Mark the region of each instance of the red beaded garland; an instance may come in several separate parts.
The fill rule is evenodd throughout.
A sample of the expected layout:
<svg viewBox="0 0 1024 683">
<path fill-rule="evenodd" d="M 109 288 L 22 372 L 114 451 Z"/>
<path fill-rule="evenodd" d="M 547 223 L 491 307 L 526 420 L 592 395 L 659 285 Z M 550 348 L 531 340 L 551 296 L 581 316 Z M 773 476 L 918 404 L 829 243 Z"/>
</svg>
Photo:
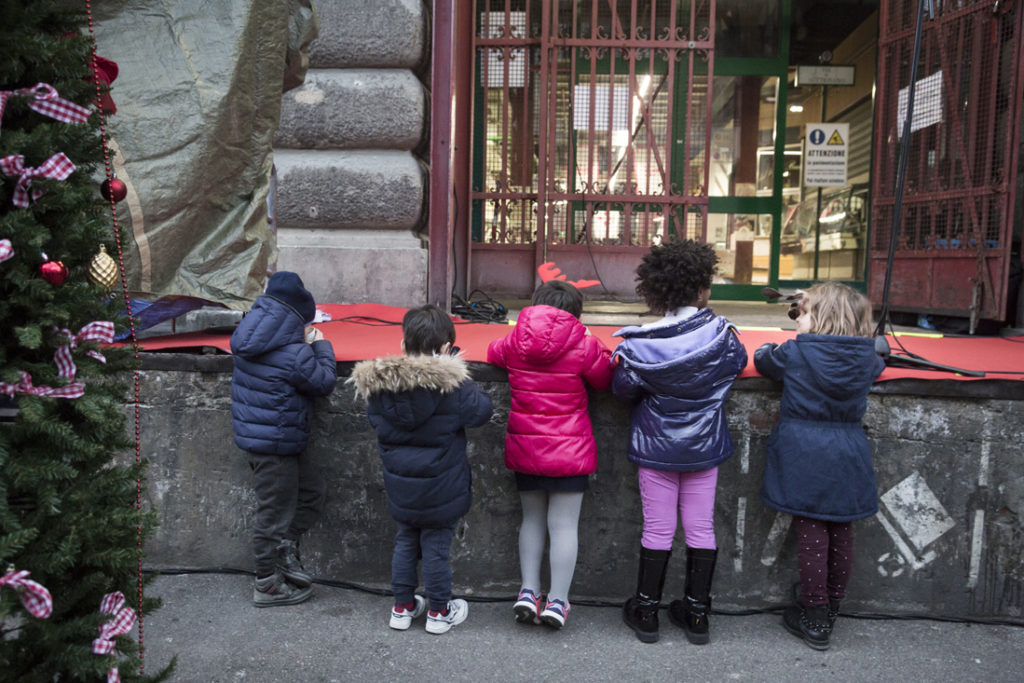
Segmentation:
<svg viewBox="0 0 1024 683">
<path fill-rule="evenodd" d="M 91 1 L 85 0 L 88 29 L 91 42 L 91 54 L 90 65 L 96 90 L 95 102 L 97 106 L 103 151 L 106 182 L 113 184 L 115 179 L 111 165 L 108 137 L 105 126 L 105 112 L 102 105 L 102 83 L 96 59 L 97 51 Z M 120 230 L 118 223 L 116 203 L 121 200 L 104 195 L 110 204 L 118 263 L 131 342 L 136 361 L 139 357 L 139 349 L 129 295 Z M 137 563 L 138 567 L 137 584 L 137 621 L 139 632 L 139 675 L 145 675 L 145 660 L 143 606 L 143 573 L 142 569 L 143 547 L 142 525 L 140 520 L 137 524 Z M 136 466 L 141 465 L 140 374 L 137 367 L 134 371 L 134 400 L 135 456 Z M 141 516 L 141 476 L 137 480 L 137 493 L 136 508 Z M 118 181 L 123 187 L 124 182 Z"/>
</svg>

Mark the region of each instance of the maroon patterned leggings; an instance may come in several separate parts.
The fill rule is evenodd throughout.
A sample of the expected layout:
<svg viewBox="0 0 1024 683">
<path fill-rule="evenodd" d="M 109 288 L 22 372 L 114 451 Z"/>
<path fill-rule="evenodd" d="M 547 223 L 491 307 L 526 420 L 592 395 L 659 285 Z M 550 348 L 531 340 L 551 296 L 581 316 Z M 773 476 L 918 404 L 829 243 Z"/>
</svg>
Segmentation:
<svg viewBox="0 0 1024 683">
<path fill-rule="evenodd" d="M 819 606 L 827 604 L 829 598 L 842 599 L 845 595 L 853 560 L 853 537 L 851 523 L 824 521 L 794 515 L 793 520 L 797 535 L 799 572 L 802 590 L 801 601 L 805 606 Z"/>
</svg>

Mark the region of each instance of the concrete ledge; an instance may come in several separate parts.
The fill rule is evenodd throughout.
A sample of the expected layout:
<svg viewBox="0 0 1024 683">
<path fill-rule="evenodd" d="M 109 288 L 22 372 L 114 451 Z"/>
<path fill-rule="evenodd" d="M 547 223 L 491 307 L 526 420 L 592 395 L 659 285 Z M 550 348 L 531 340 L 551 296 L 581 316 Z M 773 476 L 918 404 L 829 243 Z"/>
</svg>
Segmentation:
<svg viewBox="0 0 1024 683">
<path fill-rule="evenodd" d="M 424 48 L 428 39 L 428 11 L 423 0 L 377 0 L 371 3 L 364 0 L 315 0 L 314 5 L 320 24 L 319 37 L 310 45 L 310 66 L 316 68 L 383 67 L 415 69 L 424 58 Z"/>
<path fill-rule="evenodd" d="M 274 155 L 279 181 L 276 210 L 278 226 L 290 228 L 329 228 L 412 229 L 420 223 L 424 209 L 426 171 L 410 152 L 393 151 L 309 151 L 277 150 Z"/>
<path fill-rule="evenodd" d="M 389 149 L 412 150 L 420 143 L 425 131 L 426 109 L 426 94 L 420 81 L 408 70 L 383 70 L 354 69 L 350 70 L 310 70 L 302 86 L 282 96 L 281 122 L 274 139 L 275 148 L 328 149 Z"/>
<path fill-rule="evenodd" d="M 408 231 L 338 230 L 310 230 L 281 228 L 278 232 L 278 269 L 300 272 L 304 283 L 318 302 L 351 304 L 371 302 L 399 306 L 419 305 L 426 302 L 427 251 L 420 240 Z"/>
<path fill-rule="evenodd" d="M 1024 411 L 1020 399 L 900 394 L 873 392 L 865 424 L 873 444 L 882 513 L 855 525 L 857 537 L 854 570 L 847 602 L 851 609 L 940 615 L 1021 616 L 1024 581 L 1024 536 L 1019 522 L 1024 491 Z M 148 545 L 146 564 L 152 567 L 250 566 L 249 532 L 253 508 L 250 474 L 243 454 L 233 446 L 230 417 L 230 357 L 145 355 L 142 374 L 142 452 L 151 463 L 146 496 L 156 507 L 162 525 Z M 720 553 L 714 590 L 718 606 L 755 607 L 788 599 L 790 584 L 796 580 L 795 549 L 788 518 L 764 507 L 758 498 L 765 441 L 778 411 L 778 387 L 764 379 L 738 381 L 726 405 L 737 452 L 720 468 L 715 527 Z M 302 545 L 306 565 L 318 576 L 388 587 L 393 524 L 387 514 L 375 437 L 349 388 L 340 382 L 334 394 L 318 403 L 310 451 L 323 467 L 330 491 L 325 515 Z M 630 410 L 607 393 L 592 394 L 591 406 L 599 452 L 599 468 L 584 499 L 574 596 L 622 599 L 634 589 L 641 516 L 635 469 L 625 458 Z M 503 440 L 509 402 L 508 384 L 499 369 L 474 364 L 474 374 L 495 401 L 496 414 L 488 425 L 470 432 L 469 456 L 474 478 L 474 508 L 459 525 L 452 555 L 456 592 L 506 596 L 518 589 L 517 530 L 519 506 L 512 475 L 503 466 Z M 682 595 L 682 539 L 679 535 L 666 589 L 668 596 Z M 962 386 L 988 383 L 956 382 Z"/>
</svg>

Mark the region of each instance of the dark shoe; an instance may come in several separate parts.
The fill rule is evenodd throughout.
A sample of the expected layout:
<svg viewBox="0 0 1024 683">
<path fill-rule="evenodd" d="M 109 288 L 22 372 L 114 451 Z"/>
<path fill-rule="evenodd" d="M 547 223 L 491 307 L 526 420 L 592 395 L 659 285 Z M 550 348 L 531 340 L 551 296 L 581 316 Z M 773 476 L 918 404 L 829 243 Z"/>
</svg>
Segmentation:
<svg viewBox="0 0 1024 683">
<path fill-rule="evenodd" d="M 300 587 L 291 583 L 278 571 L 268 577 L 255 579 L 253 594 L 253 604 L 258 607 L 265 607 L 298 604 L 308 599 L 312 593 L 312 587 Z"/>
<path fill-rule="evenodd" d="M 841 599 L 830 597 L 828 599 L 828 617 L 830 626 L 833 626 L 840 612 Z M 800 604 L 801 594 L 801 582 L 797 581 L 792 586 L 792 599 L 795 604 Z"/>
<path fill-rule="evenodd" d="M 710 641 L 709 626 L 709 617 L 711 610 L 711 602 L 710 591 L 717 559 L 717 549 L 687 548 L 687 556 L 685 599 L 671 602 L 669 609 L 669 616 L 673 623 L 683 629 L 688 640 L 694 644 L 706 644 Z"/>
<path fill-rule="evenodd" d="M 623 621 L 632 628 L 641 642 L 652 643 L 658 641 L 658 612 L 666 576 L 667 565 L 671 554 L 671 550 L 653 550 L 641 546 L 636 594 L 623 605 Z"/>
<path fill-rule="evenodd" d="M 638 598 L 634 597 L 628 599 L 623 606 L 623 622 L 633 629 L 640 641 L 646 643 L 653 643 L 659 641 L 658 603 L 642 603 Z"/>
<path fill-rule="evenodd" d="M 701 645 L 706 644 L 710 641 L 709 630 L 710 597 L 705 603 L 698 602 L 689 596 L 682 600 L 676 600 L 669 604 L 669 617 L 674 624 L 683 629 L 687 638 L 691 643 Z"/>
<path fill-rule="evenodd" d="M 803 640 L 810 647 L 820 651 L 829 649 L 831 628 L 828 617 L 828 608 L 824 606 L 804 607 L 799 604 L 787 607 L 783 614 L 783 625 L 789 632 Z"/>
<path fill-rule="evenodd" d="M 303 567 L 299 558 L 297 542 L 286 539 L 281 541 L 277 548 L 278 556 L 277 568 L 286 579 L 295 585 L 304 588 L 312 585 L 312 577 Z"/>
</svg>

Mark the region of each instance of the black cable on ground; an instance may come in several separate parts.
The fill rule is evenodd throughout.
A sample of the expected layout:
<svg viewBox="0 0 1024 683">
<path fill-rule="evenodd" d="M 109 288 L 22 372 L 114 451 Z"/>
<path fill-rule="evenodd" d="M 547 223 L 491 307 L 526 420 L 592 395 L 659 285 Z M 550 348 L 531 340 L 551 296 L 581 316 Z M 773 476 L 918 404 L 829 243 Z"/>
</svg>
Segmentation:
<svg viewBox="0 0 1024 683">
<path fill-rule="evenodd" d="M 842 611 L 841 616 L 855 619 L 876 620 L 911 620 L 930 621 L 1024 628 L 1024 621 L 978 617 L 962 617 L 945 615 L 896 614 Z M 254 571 L 233 567 L 206 567 L 144 568 L 142 573 L 156 575 L 229 574 L 254 575 Z M 354 590 L 382 597 L 389 597 L 394 594 L 388 589 L 375 588 L 352 582 L 332 579 L 314 578 L 314 583 L 330 587 Z M 779 603 L 760 608 L 733 610 L 713 608 L 710 613 L 723 616 L 750 616 L 762 614 L 779 614 L 787 607 L 789 603 Z M 454 595 L 469 602 L 484 603 L 515 602 L 516 595 L 510 594 L 503 596 L 465 595 Z M 606 600 L 574 599 L 572 605 L 608 608 L 622 608 L 622 602 Z M 666 609 L 668 605 L 662 605 L 662 609 Z"/>
<path fill-rule="evenodd" d="M 472 322 L 491 323 L 506 323 L 508 310 L 503 304 L 478 289 L 470 292 L 468 300 L 454 294 L 452 296 L 451 313 Z M 479 294 L 481 298 L 474 301 L 473 296 Z"/>
</svg>

